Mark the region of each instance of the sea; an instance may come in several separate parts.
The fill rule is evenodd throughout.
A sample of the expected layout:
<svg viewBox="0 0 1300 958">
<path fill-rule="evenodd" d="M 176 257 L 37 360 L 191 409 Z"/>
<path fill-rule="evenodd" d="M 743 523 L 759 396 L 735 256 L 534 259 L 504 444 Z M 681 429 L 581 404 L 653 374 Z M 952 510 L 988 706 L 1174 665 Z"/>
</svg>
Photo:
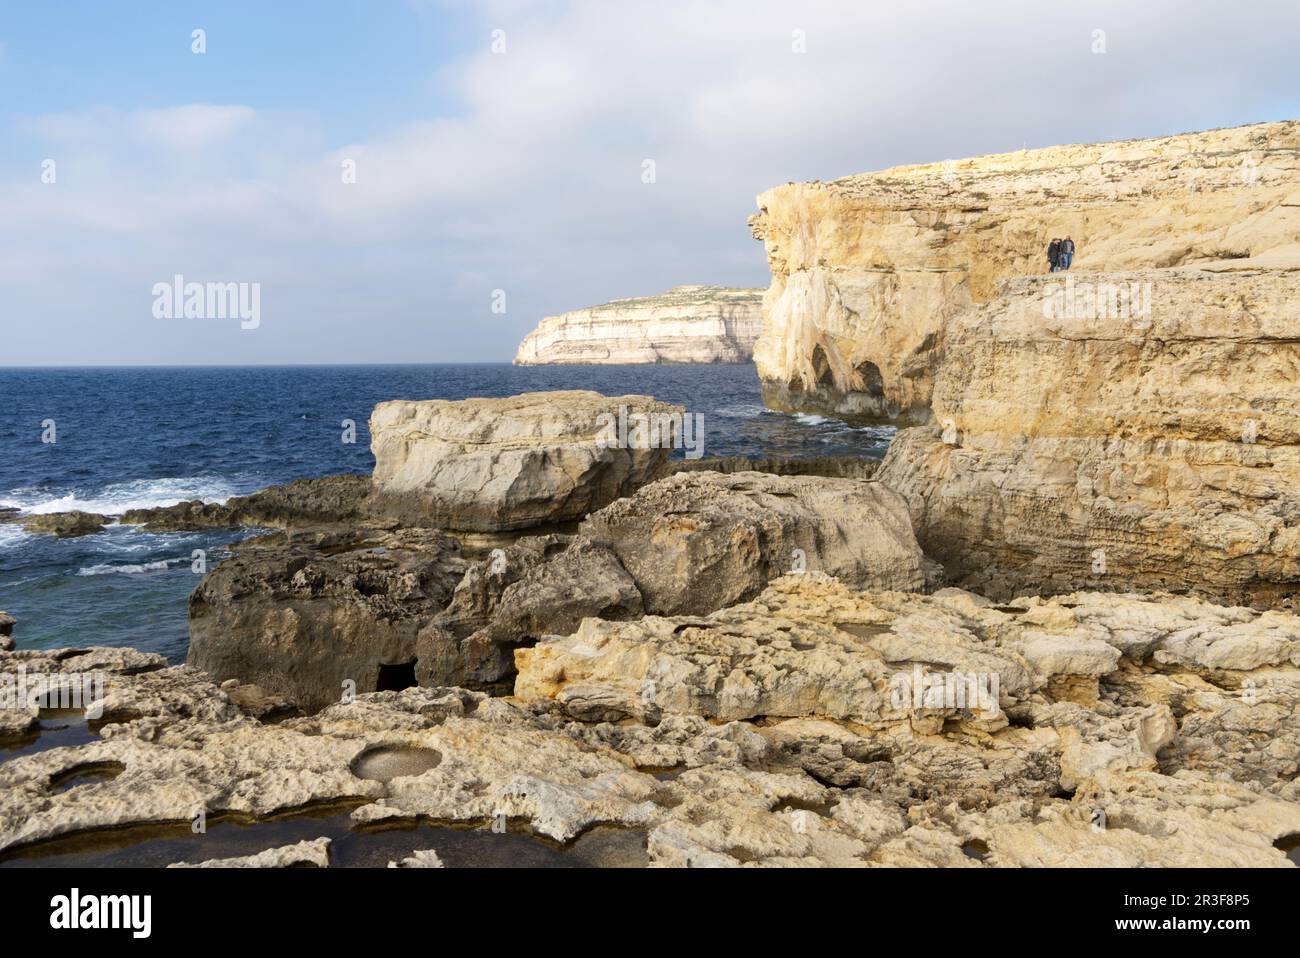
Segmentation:
<svg viewBox="0 0 1300 958">
<path fill-rule="evenodd" d="M 505 364 L 442 365 L 77 368 L 0 368 L 0 504 L 33 514 L 75 510 L 113 514 L 194 499 L 217 502 L 292 479 L 372 471 L 367 424 L 373 405 L 382 401 L 506 396 L 537 390 L 592 389 L 608 395 L 647 394 L 703 415 L 705 456 L 800 457 L 833 456 L 882 457 L 894 430 L 887 427 L 856 428 L 823 416 L 782 414 L 764 408 L 754 365 L 516 366 Z M 123 645 L 164 654 L 172 663 L 184 662 L 188 647 L 186 600 L 199 581 L 191 560 L 196 549 L 218 562 L 247 531 L 158 534 L 115 523 L 96 535 L 62 540 L 24 532 L 19 525 L 0 523 L 0 608 L 19 619 L 14 635 L 18 649 Z"/>
</svg>

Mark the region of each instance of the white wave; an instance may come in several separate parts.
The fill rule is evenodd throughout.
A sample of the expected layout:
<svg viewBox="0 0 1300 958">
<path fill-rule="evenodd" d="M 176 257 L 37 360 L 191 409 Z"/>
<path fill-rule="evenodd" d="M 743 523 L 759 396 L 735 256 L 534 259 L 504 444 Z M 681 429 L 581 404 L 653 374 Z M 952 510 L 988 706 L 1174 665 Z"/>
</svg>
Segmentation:
<svg viewBox="0 0 1300 958">
<path fill-rule="evenodd" d="M 748 404 L 741 403 L 719 408 L 715 411 L 715 415 L 737 418 L 751 418 L 759 416 L 770 410 L 758 403 Z"/>
<path fill-rule="evenodd" d="M 19 498 L 0 500 L 2 504 L 18 507 L 24 514 L 37 515 L 77 510 L 110 515 L 119 515 L 129 510 L 161 507 L 195 499 L 211 503 L 222 503 L 239 493 L 233 483 L 227 479 L 209 477 L 179 478 L 166 478 L 133 480 L 105 485 L 97 491 L 82 495 L 76 490 L 54 498 L 38 498 L 41 494 L 36 490 L 11 490 L 10 494 Z"/>
<path fill-rule="evenodd" d="M 124 564 L 120 565 L 104 564 L 93 565 L 79 569 L 76 574 L 80 576 L 92 576 L 117 573 L 122 574 L 139 574 L 166 570 L 170 567 L 190 561 L 184 558 L 175 558 L 139 564 Z"/>
<path fill-rule="evenodd" d="M 833 421 L 826 417 L 818 415 L 805 413 L 795 413 L 794 418 L 807 425 L 820 425 Z"/>
<path fill-rule="evenodd" d="M 11 547 L 30 537 L 20 526 L 14 524 L 0 523 L 0 549 Z"/>
</svg>

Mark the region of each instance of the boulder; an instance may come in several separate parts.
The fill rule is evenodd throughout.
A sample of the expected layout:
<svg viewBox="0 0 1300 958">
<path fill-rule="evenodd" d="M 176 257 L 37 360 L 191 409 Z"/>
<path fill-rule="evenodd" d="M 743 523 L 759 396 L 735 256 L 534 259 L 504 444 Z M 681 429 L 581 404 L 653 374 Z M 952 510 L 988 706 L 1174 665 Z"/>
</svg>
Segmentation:
<svg viewBox="0 0 1300 958">
<path fill-rule="evenodd" d="M 318 709 L 348 694 L 416 684 L 419 669 L 417 633 L 447 606 L 466 566 L 457 540 L 433 530 L 380 531 L 363 528 L 344 532 L 279 533 L 246 541 L 204 578 L 189 600 L 190 644 L 188 662 L 220 681 L 232 679 L 287 698 L 303 708 Z"/>
<path fill-rule="evenodd" d="M 419 635 L 422 682 L 483 687 L 512 678 L 514 671 L 513 649 L 549 634 L 570 633 L 587 616 L 621 621 L 642 615 L 642 599 L 636 586 L 613 552 L 582 537 L 551 535 L 523 538 L 468 567 L 449 604 Z"/>
<path fill-rule="evenodd" d="M 14 649 L 14 641 L 12 634 L 14 628 L 16 624 L 16 618 L 10 614 L 0 611 L 0 651 L 8 651 Z"/>
<path fill-rule="evenodd" d="M 108 516 L 76 510 L 62 513 L 54 513 L 30 516 L 22 520 L 23 529 L 28 533 L 51 534 L 59 538 L 71 538 L 94 534 L 103 531 L 104 526 L 111 520 Z"/>
<path fill-rule="evenodd" d="M 607 397 L 591 391 L 535 392 L 509 398 L 384 402 L 376 406 L 369 423 L 375 464 L 374 491 L 367 504 L 370 509 L 404 523 L 478 532 L 507 531 L 574 521 L 641 486 L 657 474 L 681 430 L 684 409 L 642 396 Z M 637 421 L 652 422 L 655 428 L 636 430 Z"/>
<path fill-rule="evenodd" d="M 808 476 L 778 476 L 760 473 L 686 472 L 662 479 L 595 513 L 581 524 L 582 535 L 609 546 L 635 582 L 647 612 L 657 614 L 704 614 L 756 596 L 773 578 L 801 569 L 826 573 L 858 588 L 909 590 L 923 589 L 922 556 L 914 538 L 904 501 L 876 482 Z"/>
</svg>

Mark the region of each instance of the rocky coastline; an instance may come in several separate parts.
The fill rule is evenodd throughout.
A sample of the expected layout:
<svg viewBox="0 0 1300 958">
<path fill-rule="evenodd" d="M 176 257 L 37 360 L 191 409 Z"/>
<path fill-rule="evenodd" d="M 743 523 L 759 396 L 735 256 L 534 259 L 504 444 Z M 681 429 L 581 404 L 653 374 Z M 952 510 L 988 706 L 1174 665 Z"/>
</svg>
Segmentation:
<svg viewBox="0 0 1300 958">
<path fill-rule="evenodd" d="M 252 529 L 190 595 L 190 656 L 183 666 L 129 648 L 23 649 L 21 623 L 0 612 L 0 674 L 20 674 L 46 697 L 69 680 L 98 677 L 69 739 L 52 732 L 36 699 L 0 713 L 0 862 L 128 854 L 159 828 L 204 822 L 264 836 L 237 846 L 198 842 L 170 865 L 335 867 L 351 843 L 403 824 L 409 845 L 372 852 L 396 868 L 453 865 L 466 832 L 521 842 L 515 854 L 577 856 L 596 864 L 669 867 L 1294 867 L 1300 842 L 1300 422 L 1295 413 L 1300 215 L 1300 124 L 1284 123 L 1147 141 L 1036 151 L 771 190 L 754 225 L 774 265 L 757 365 L 778 404 L 903 425 L 883 464 L 671 459 L 685 409 L 650 398 L 571 391 L 488 399 L 381 402 L 370 419 L 374 474 L 305 480 L 214 505 L 194 502 L 115 517 L 148 530 Z M 1072 280 L 1150 291 L 1150 310 L 1119 316 L 1057 312 L 1034 257 L 1054 218 L 1089 238 Z M 114 517 L 43 516 L 37 529 L 58 536 L 92 533 Z M 657 425 L 646 443 L 604 428 L 622 410 Z M 1242 155 L 1259 154 L 1255 187 L 1234 182 Z"/>
</svg>

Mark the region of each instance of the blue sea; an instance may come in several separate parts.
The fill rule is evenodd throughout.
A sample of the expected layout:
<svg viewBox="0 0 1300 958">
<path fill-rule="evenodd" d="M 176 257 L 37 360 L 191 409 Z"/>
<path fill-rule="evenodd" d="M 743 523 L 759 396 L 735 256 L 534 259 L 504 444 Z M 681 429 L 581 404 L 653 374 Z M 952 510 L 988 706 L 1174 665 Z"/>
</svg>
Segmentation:
<svg viewBox="0 0 1300 958">
<path fill-rule="evenodd" d="M 374 404 L 389 399 L 500 397 L 528 391 L 585 388 L 611 395 L 639 393 L 680 404 L 704 417 L 704 456 L 882 456 L 893 430 L 851 427 L 831 419 L 780 414 L 763 408 L 753 365 L 697 365 L 538 367 L 487 364 L 409 366 L 0 369 L 0 504 L 36 514 L 78 509 L 105 514 L 196 499 L 217 502 L 292 479 L 372 471 L 367 422 Z M 188 645 L 186 598 L 198 582 L 189 556 L 200 548 L 214 561 L 243 533 L 151 534 L 116 524 L 93 536 L 64 540 L 24 533 L 18 525 L 0 524 L 0 608 L 18 617 L 15 635 L 19 649 L 96 645 L 132 646 L 184 661 Z M 343 443 L 344 419 L 356 422 L 356 443 Z M 48 419 L 53 421 L 56 442 L 42 442 Z"/>
</svg>

